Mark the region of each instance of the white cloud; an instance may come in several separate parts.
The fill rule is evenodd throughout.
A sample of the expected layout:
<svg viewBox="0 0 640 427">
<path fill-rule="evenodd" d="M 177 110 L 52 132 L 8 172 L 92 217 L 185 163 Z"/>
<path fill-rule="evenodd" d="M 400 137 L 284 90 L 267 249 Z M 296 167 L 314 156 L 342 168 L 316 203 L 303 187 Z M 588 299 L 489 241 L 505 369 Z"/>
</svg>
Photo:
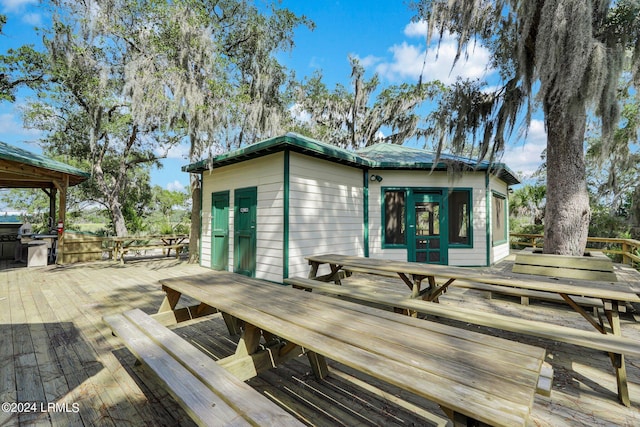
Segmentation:
<svg viewBox="0 0 640 427">
<path fill-rule="evenodd" d="M 8 13 L 18 13 L 22 11 L 26 7 L 30 5 L 36 5 L 38 2 L 38 0 L 0 0 L 0 4 L 1 4 L 3 8 L 3 12 Z"/>
<path fill-rule="evenodd" d="M 506 148 L 502 160 L 510 169 L 522 175 L 520 178 L 524 178 L 534 173 L 542 163 L 541 154 L 546 147 L 547 135 L 544 126 L 543 120 L 532 120 L 528 132 L 527 136 L 523 143 L 517 143 Z"/>
<path fill-rule="evenodd" d="M 172 181 L 174 182 L 170 182 L 166 185 L 166 189 L 169 191 L 173 191 L 184 192 L 185 188 L 185 185 L 184 185 L 180 182 L 177 180 Z"/>
<path fill-rule="evenodd" d="M 28 24 L 33 26 L 37 26 L 41 25 L 42 21 L 42 17 L 40 14 L 36 13 L 27 13 L 22 17 L 22 21 Z"/>
<path fill-rule="evenodd" d="M 466 52 L 462 52 L 455 66 L 453 66 L 457 52 L 457 41 L 455 36 L 447 32 L 440 37 L 436 34 L 429 47 L 425 49 L 423 45 L 410 43 L 406 41 L 399 44 L 395 44 L 389 48 L 393 58 L 389 61 L 377 61 L 376 71 L 383 77 L 393 82 L 408 80 L 418 80 L 422 74 L 423 81 L 439 80 L 446 84 L 451 84 L 459 77 L 466 79 L 485 79 L 495 72 L 489 66 L 491 56 L 489 50 L 480 44 L 472 44 Z M 426 21 L 415 21 L 406 25 L 404 29 L 404 36 L 411 38 L 426 38 L 428 28 Z"/>
<path fill-rule="evenodd" d="M 22 121 L 17 115 L 10 113 L 2 113 L 0 116 L 0 129 L 2 129 L 2 135 L 18 135 L 31 137 L 36 138 L 41 135 L 41 131 L 34 129 L 28 129 L 23 126 Z"/>
<path fill-rule="evenodd" d="M 166 148 L 162 147 L 157 147 L 155 150 L 156 155 L 160 156 L 164 156 L 168 159 L 176 159 L 185 160 L 189 158 L 189 147 L 187 143 L 183 143 L 171 147 L 167 150 Z"/>
<path fill-rule="evenodd" d="M 350 55 L 357 59 L 364 68 L 368 68 L 382 61 L 382 58 L 377 57 L 373 55 L 369 55 L 363 58 L 361 58 L 357 55 L 355 54 Z"/>
<path fill-rule="evenodd" d="M 427 22 L 423 20 L 419 21 L 415 21 L 410 23 L 406 26 L 404 30 L 404 34 L 408 37 L 426 37 L 428 28 L 427 26 Z"/>
<path fill-rule="evenodd" d="M 391 81 L 410 79 L 417 80 L 422 73 L 423 81 L 438 80 L 446 84 L 451 84 L 459 77 L 467 79 L 486 78 L 495 71 L 488 67 L 490 59 L 490 53 L 485 47 L 478 45 L 470 49 L 465 59 L 464 53 L 452 69 L 456 53 L 456 42 L 450 38 L 444 38 L 439 46 L 430 47 L 426 52 L 423 47 L 405 42 L 393 46 L 389 49 L 393 55 L 393 61 L 381 63 L 376 67 L 376 71 L 382 76 Z"/>
</svg>

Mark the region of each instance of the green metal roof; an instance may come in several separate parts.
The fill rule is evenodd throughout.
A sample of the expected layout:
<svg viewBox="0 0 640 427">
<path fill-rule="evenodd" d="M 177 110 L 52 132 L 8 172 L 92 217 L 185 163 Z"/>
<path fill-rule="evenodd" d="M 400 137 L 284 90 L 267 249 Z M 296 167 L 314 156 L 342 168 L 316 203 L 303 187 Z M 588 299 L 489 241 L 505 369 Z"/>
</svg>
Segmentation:
<svg viewBox="0 0 640 427">
<path fill-rule="evenodd" d="M 369 168 L 368 162 L 353 152 L 310 138 L 294 133 L 287 133 L 287 134 L 271 138 L 215 157 L 210 161 L 204 160 L 181 167 L 184 172 L 197 173 L 223 166 L 263 156 L 288 149 L 292 151 L 360 168 Z"/>
<path fill-rule="evenodd" d="M 52 159 L 42 155 L 36 154 L 0 141 L 0 159 L 18 162 L 55 171 L 86 178 L 90 177 L 90 174 L 86 172 L 61 162 Z"/>
<path fill-rule="evenodd" d="M 39 154 L 34 153 L 0 141 L 0 161 L 3 165 L 0 176 L 0 186 L 13 187 L 41 187 L 43 182 L 49 182 L 53 179 L 61 177 L 64 175 L 68 176 L 70 185 L 75 185 L 89 178 L 90 174 L 67 164 L 60 162 Z"/>
<path fill-rule="evenodd" d="M 379 143 L 359 150 L 355 153 L 370 161 L 372 169 L 414 169 L 447 170 L 453 163 L 463 167 L 463 170 L 472 171 L 484 171 L 488 170 L 502 179 L 510 185 L 514 185 L 520 183 L 515 173 L 508 168 L 504 163 L 491 163 L 487 161 L 478 162 L 477 160 L 445 153 L 441 153 L 437 165 L 435 161 L 438 156 L 435 152 L 401 145 L 384 143 Z"/>
<path fill-rule="evenodd" d="M 386 143 L 379 143 L 354 152 L 294 133 L 288 133 L 285 135 L 274 137 L 240 149 L 214 157 L 211 161 L 204 160 L 182 167 L 183 172 L 198 173 L 288 149 L 292 151 L 363 169 L 412 169 L 447 170 L 452 163 L 462 164 L 467 170 L 485 171 L 489 170 L 511 185 L 519 183 L 518 177 L 502 163 L 492 165 L 488 162 L 477 162 L 471 159 L 445 154 L 441 154 L 438 163 L 434 166 L 436 154 L 432 151 Z"/>
</svg>

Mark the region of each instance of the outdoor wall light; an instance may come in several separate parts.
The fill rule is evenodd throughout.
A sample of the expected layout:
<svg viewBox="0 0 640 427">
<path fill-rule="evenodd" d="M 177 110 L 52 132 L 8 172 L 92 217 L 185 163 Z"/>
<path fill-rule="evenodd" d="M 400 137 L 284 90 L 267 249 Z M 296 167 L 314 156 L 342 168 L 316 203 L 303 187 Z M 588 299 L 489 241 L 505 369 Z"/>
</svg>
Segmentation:
<svg viewBox="0 0 640 427">
<path fill-rule="evenodd" d="M 383 179 L 381 176 L 377 175 L 373 174 L 375 175 L 371 175 L 370 179 L 373 183 L 373 181 L 381 182 Z"/>
</svg>

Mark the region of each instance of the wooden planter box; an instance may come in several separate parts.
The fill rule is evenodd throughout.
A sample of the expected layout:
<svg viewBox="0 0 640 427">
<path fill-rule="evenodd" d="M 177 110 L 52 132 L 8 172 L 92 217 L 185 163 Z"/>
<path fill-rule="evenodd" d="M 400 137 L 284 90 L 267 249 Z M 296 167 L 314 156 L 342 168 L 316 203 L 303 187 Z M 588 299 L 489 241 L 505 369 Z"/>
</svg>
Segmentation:
<svg viewBox="0 0 640 427">
<path fill-rule="evenodd" d="M 516 254 L 515 263 L 512 269 L 513 273 L 519 273 L 588 280 L 607 281 L 612 282 L 618 280 L 613 270 L 613 264 L 610 258 L 598 251 L 594 251 L 586 252 L 584 256 L 571 256 L 543 254 L 541 249 L 527 248 Z"/>
</svg>

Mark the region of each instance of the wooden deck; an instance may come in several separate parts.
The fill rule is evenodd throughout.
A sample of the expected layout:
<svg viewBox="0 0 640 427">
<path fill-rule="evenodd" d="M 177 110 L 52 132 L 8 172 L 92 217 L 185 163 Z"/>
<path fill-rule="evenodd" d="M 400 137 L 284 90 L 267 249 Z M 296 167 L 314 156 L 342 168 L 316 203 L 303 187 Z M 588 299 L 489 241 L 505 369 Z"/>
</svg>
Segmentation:
<svg viewBox="0 0 640 427">
<path fill-rule="evenodd" d="M 102 321 L 102 316 L 138 307 L 148 313 L 156 312 L 164 295 L 157 283 L 158 279 L 202 272 L 202 268 L 170 258 L 130 261 L 125 265 L 108 262 L 28 269 L 8 263 L 0 265 L 0 402 L 31 404 L 20 415 L 0 411 L 0 426 L 37 425 L 119 426 L 158 425 L 193 425 L 184 412 L 141 366 L 134 366 L 134 358 Z M 413 425 L 436 425 L 438 420 L 418 408 L 423 408 L 443 418 L 444 414 L 433 405 L 330 362 L 332 373 L 327 380 L 316 381 L 305 358 L 299 358 L 249 381 L 250 385 L 294 414 L 307 424 L 320 426 Z M 632 405 L 629 409 L 617 403 L 615 381 L 607 354 L 534 338 L 517 337 L 519 341 L 545 347 L 555 375 L 551 397 L 536 396 L 532 416 L 533 424 L 539 426 L 640 425 L 640 360 L 627 359 L 627 367 Z M 460 304 L 486 310 L 589 329 L 578 314 L 558 304 L 536 302 L 522 307 L 515 298 L 487 298 L 482 291 L 454 288 L 440 298 L 441 304 Z M 194 321 L 174 329 L 216 360 L 229 355 L 236 349 L 219 314 L 208 320 Z M 640 340 L 640 325 L 629 312 L 622 319 L 622 335 Z M 512 338 L 509 334 L 458 324 L 463 327 Z M 363 286 L 372 284 L 370 277 L 355 275 Z M 637 275 L 626 270 L 621 272 L 629 280 L 638 281 Z"/>
</svg>

